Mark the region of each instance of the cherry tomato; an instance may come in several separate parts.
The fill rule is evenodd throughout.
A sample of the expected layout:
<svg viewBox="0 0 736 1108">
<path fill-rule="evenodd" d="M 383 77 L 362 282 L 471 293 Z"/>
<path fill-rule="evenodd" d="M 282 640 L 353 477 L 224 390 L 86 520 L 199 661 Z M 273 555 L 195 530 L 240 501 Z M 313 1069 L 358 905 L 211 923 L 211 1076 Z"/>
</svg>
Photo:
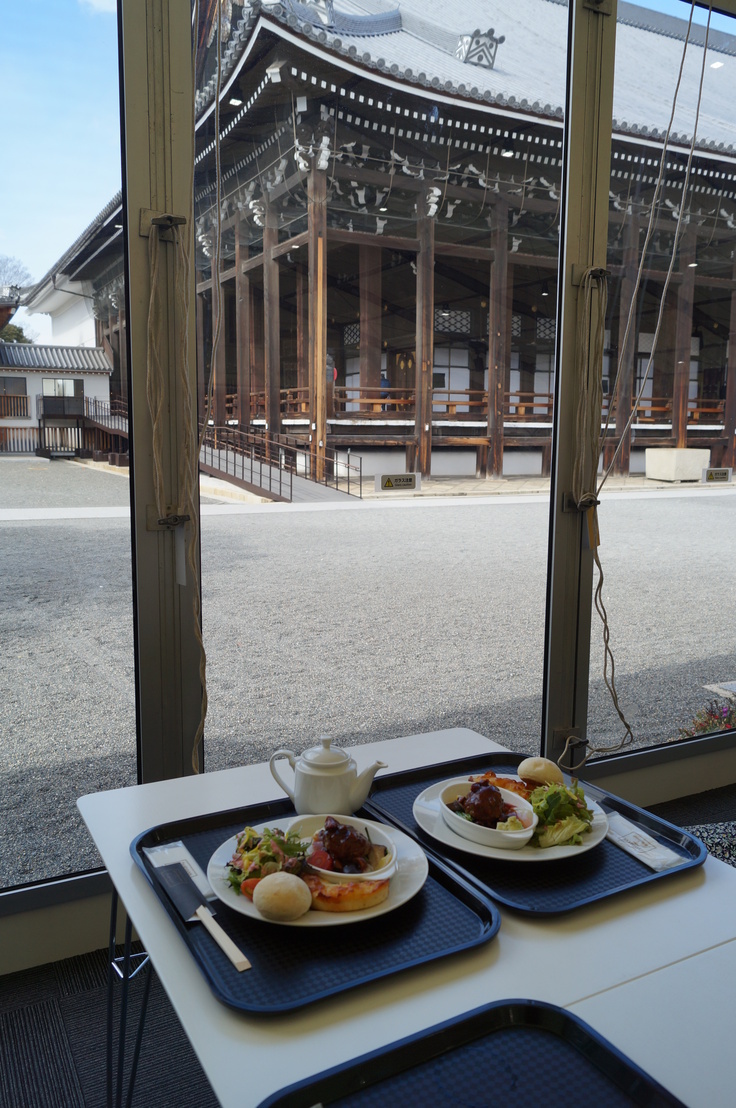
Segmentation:
<svg viewBox="0 0 736 1108">
<path fill-rule="evenodd" d="M 241 894 L 246 896 L 250 899 L 252 899 L 254 890 L 256 886 L 262 878 L 257 877 L 255 878 L 244 879 L 240 886 Z"/>
</svg>

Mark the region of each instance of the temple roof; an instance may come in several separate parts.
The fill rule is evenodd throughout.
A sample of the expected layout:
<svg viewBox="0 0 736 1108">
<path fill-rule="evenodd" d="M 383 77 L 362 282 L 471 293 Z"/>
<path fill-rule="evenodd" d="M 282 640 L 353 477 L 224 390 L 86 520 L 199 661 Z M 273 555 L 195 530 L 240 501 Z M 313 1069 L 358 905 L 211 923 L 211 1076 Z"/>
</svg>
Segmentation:
<svg viewBox="0 0 736 1108">
<path fill-rule="evenodd" d="M 516 0 L 513 6 L 502 0 L 479 0 L 471 6 L 460 0 L 371 0 L 235 0 L 230 32 L 223 44 L 222 83 L 235 70 L 247 42 L 265 26 L 277 27 L 315 50 L 324 50 L 353 65 L 428 92 L 433 92 L 544 117 L 562 118 L 565 95 L 568 9 L 565 0 Z M 666 130 L 687 27 L 686 21 L 623 2 L 619 4 L 613 130 L 660 139 Z M 736 88 L 736 37 L 712 30 L 708 36 L 708 55 L 721 64 L 716 74 L 707 67 L 698 126 L 698 146 L 733 152 L 736 142 L 736 119 L 723 110 L 729 90 Z M 692 134 L 705 39 L 704 27 L 692 27 L 673 130 L 680 142 Z M 198 96 L 199 111 L 204 110 L 214 97 L 215 78 L 212 74 Z M 480 48 L 466 52 L 463 45 L 479 34 Z M 497 42 L 494 59 L 489 58 L 493 40 Z"/>
<path fill-rule="evenodd" d="M 108 375 L 112 372 L 112 368 L 103 349 L 98 347 L 83 347 L 0 342 L 0 369 L 31 371 L 68 371 L 88 373 L 104 373 Z"/>
</svg>

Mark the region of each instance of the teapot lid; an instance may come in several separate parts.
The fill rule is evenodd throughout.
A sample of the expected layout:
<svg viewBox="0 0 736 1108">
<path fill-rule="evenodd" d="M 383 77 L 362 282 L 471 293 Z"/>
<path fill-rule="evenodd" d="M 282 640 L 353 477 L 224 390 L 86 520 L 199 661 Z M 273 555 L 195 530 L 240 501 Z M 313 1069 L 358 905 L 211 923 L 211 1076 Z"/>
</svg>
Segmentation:
<svg viewBox="0 0 736 1108">
<path fill-rule="evenodd" d="M 320 745 L 310 748 L 303 753 L 302 758 L 310 767 L 320 770 L 332 770 L 345 768 L 349 761 L 349 755 L 339 748 L 331 749 L 332 737 L 323 735 L 320 739 Z"/>
</svg>

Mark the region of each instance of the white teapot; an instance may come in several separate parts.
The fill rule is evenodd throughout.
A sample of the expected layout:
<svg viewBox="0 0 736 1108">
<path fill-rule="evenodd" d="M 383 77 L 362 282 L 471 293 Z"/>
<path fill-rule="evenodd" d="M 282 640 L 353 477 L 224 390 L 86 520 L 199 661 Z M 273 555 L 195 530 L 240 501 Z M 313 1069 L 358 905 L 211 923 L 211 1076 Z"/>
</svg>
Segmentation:
<svg viewBox="0 0 736 1108">
<path fill-rule="evenodd" d="M 331 747 L 332 738 L 323 735 L 320 740 L 320 744 L 305 751 L 298 757 L 290 750 L 278 750 L 271 756 L 269 764 L 272 775 L 291 800 L 298 814 L 352 814 L 364 803 L 377 770 L 387 767 L 385 762 L 377 761 L 358 775 L 356 761 L 343 750 Z M 279 773 L 274 762 L 285 757 L 294 771 L 294 789 L 290 788 Z"/>
</svg>

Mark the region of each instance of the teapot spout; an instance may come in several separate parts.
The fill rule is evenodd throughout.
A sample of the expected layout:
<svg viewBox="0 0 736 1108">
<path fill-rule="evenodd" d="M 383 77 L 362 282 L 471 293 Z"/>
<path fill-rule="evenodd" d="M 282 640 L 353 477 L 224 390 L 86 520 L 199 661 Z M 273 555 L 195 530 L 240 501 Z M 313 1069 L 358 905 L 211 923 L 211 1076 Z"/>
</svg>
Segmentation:
<svg viewBox="0 0 736 1108">
<path fill-rule="evenodd" d="M 379 769 L 387 768 L 387 764 L 381 761 L 376 761 L 373 765 L 366 768 L 357 778 L 353 784 L 350 797 L 350 805 L 351 811 L 355 811 L 362 806 L 367 797 L 375 775 Z"/>
</svg>

